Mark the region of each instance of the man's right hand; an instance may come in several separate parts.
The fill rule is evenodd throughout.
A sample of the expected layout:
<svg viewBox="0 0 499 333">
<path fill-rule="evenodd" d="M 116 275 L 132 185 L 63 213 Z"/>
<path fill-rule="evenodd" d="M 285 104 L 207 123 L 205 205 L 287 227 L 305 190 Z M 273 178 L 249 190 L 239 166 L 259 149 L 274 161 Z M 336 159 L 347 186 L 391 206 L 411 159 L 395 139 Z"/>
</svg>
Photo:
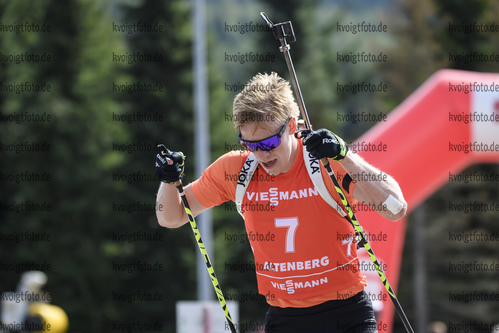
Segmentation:
<svg viewBox="0 0 499 333">
<path fill-rule="evenodd" d="M 156 173 L 161 181 L 169 184 L 173 184 L 182 178 L 184 174 L 184 165 L 185 157 L 182 152 L 172 152 L 165 147 L 165 146 L 161 144 L 157 146 L 160 150 L 156 157 L 156 161 L 155 165 L 156 169 Z"/>
</svg>

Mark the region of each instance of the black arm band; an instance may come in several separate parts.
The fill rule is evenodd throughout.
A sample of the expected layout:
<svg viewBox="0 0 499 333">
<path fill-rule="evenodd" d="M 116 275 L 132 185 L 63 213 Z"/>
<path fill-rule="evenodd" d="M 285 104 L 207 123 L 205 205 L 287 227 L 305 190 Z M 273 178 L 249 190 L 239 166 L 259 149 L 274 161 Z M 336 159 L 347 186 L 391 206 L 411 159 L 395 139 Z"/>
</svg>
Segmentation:
<svg viewBox="0 0 499 333">
<path fill-rule="evenodd" d="M 342 187 L 345 189 L 347 193 L 350 193 L 349 187 L 353 180 L 348 173 L 347 173 L 345 177 L 343 179 L 342 183 Z"/>
</svg>

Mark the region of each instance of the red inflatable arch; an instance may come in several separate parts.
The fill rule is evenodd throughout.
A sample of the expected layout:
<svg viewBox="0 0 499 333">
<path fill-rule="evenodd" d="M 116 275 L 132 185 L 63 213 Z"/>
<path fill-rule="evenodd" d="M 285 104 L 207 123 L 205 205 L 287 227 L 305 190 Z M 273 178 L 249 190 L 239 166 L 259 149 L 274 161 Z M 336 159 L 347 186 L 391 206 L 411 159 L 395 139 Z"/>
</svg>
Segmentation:
<svg viewBox="0 0 499 333">
<path fill-rule="evenodd" d="M 385 122 L 380 122 L 354 143 L 354 148 L 368 162 L 394 177 L 401 186 L 410 212 L 448 181 L 450 175 L 457 175 L 471 164 L 490 162 L 499 162 L 499 74 L 484 73 L 450 70 L 440 70 L 432 76 L 405 101 L 389 114 Z M 358 209 L 356 215 L 368 236 L 372 235 L 371 244 L 382 267 L 387 267 L 386 276 L 395 290 L 398 283 L 405 228 L 405 219 L 397 222 L 388 221 L 375 212 Z M 384 302 L 374 302 L 375 310 L 379 310 L 378 319 L 379 332 L 391 332 L 394 315 L 394 307 L 385 290 Z M 368 268 L 365 272 L 369 280 L 368 292 L 375 294 L 384 289 L 376 272 Z M 366 263 L 371 262 L 363 249 L 358 253 Z"/>
</svg>

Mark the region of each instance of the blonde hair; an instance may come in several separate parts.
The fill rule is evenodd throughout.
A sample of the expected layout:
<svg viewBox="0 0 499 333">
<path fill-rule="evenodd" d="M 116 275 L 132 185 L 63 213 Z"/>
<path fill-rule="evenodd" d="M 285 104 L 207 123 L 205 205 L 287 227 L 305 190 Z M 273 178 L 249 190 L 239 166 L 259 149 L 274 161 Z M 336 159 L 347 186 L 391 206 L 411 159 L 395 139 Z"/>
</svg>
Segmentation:
<svg viewBox="0 0 499 333">
<path fill-rule="evenodd" d="M 282 125 L 291 116 L 298 118 L 299 114 L 299 110 L 294 98 L 289 82 L 280 77 L 274 71 L 270 75 L 266 73 L 263 74 L 259 73 L 253 77 L 245 87 L 235 98 L 233 104 L 233 120 L 235 128 L 239 129 L 245 124 L 257 121 L 263 121 L 268 123 L 275 122 Z"/>
</svg>

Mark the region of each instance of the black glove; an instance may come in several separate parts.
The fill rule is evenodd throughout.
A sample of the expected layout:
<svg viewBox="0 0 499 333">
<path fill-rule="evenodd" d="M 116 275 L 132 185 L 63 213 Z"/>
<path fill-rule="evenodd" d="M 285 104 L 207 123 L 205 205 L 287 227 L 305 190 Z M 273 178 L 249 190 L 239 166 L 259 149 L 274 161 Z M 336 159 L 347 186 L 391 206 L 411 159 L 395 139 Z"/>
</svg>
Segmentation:
<svg viewBox="0 0 499 333">
<path fill-rule="evenodd" d="M 295 137 L 299 138 L 302 138 L 302 142 L 308 152 L 310 152 L 315 158 L 320 159 L 327 157 L 339 161 L 344 159 L 348 151 L 348 147 L 344 141 L 338 136 L 326 129 L 320 129 L 316 131 L 305 129 L 306 130 L 301 130 L 295 133 Z M 301 136 L 297 137 L 299 133 Z"/>
<path fill-rule="evenodd" d="M 157 147 L 161 150 L 156 156 L 156 161 L 155 165 L 156 169 L 156 173 L 161 181 L 170 184 L 174 183 L 182 178 L 184 174 L 184 163 L 185 157 L 182 152 L 172 152 L 165 147 L 165 146 L 161 144 Z M 173 161 L 173 164 L 169 165 L 167 159 L 168 158 Z"/>
</svg>

